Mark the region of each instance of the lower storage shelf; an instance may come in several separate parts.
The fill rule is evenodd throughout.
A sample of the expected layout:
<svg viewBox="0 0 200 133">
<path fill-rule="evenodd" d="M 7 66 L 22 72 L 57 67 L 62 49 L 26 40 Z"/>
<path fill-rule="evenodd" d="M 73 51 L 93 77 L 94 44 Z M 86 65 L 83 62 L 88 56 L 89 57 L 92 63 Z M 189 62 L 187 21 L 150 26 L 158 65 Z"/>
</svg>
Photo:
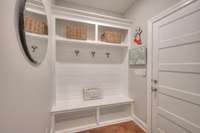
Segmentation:
<svg viewBox="0 0 200 133">
<path fill-rule="evenodd" d="M 99 123 L 104 122 L 112 120 L 117 120 L 129 117 L 130 115 L 130 106 L 129 104 L 125 104 L 123 105 L 118 105 L 108 106 L 100 108 L 99 114 L 100 118 L 99 120 L 101 122 Z"/>
<path fill-rule="evenodd" d="M 125 118 L 111 120 L 103 122 L 98 123 L 100 124 L 93 123 L 85 125 L 81 125 L 76 127 L 71 127 L 67 128 L 66 126 L 65 129 L 63 125 L 62 126 L 62 128 L 58 127 L 57 128 L 53 133 L 74 133 L 83 131 L 92 129 L 101 127 L 111 125 L 125 122 L 132 121 L 133 121 L 132 117 L 123 117 Z M 56 124 L 56 126 L 61 126 L 57 124 Z M 65 125 L 69 123 L 67 122 L 66 122 Z M 62 123 L 58 123 L 60 124 L 64 124 Z"/>
<path fill-rule="evenodd" d="M 81 128 L 82 129 L 93 126 L 96 126 L 96 117 L 95 119 L 96 111 L 94 110 L 82 110 L 84 111 L 71 112 L 69 113 L 59 114 L 55 116 L 55 132 L 58 133 L 66 133 L 76 131 L 76 130 Z"/>
<path fill-rule="evenodd" d="M 133 105 L 133 101 L 131 98 L 125 97 L 111 97 L 113 98 L 108 98 L 99 100 L 83 101 L 78 104 L 74 104 L 78 101 L 74 102 L 69 102 L 59 106 L 56 106 L 57 108 L 54 107 L 52 111 L 52 115 L 54 119 L 53 122 L 54 131 L 52 132 L 57 133 L 71 133 L 78 132 L 94 128 L 96 128 L 109 125 L 123 122 L 130 121 L 132 120 L 131 113 L 131 109 Z"/>
</svg>

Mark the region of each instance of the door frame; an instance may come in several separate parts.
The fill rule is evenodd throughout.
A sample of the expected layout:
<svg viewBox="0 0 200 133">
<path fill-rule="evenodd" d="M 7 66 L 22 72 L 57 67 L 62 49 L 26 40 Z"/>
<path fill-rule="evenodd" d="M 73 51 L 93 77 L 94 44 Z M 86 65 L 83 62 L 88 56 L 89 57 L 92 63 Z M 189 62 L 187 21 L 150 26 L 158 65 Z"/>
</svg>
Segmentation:
<svg viewBox="0 0 200 133">
<path fill-rule="evenodd" d="M 180 2 L 171 7 L 166 10 L 162 12 L 158 15 L 152 18 L 147 22 L 148 27 L 148 31 L 147 48 L 147 133 L 152 133 L 152 88 L 151 90 L 152 84 L 152 78 L 153 74 L 152 72 L 153 66 L 152 68 L 153 60 L 153 27 L 154 23 L 155 23 L 172 14 L 189 5 L 193 3 L 198 0 L 184 0 Z"/>
</svg>

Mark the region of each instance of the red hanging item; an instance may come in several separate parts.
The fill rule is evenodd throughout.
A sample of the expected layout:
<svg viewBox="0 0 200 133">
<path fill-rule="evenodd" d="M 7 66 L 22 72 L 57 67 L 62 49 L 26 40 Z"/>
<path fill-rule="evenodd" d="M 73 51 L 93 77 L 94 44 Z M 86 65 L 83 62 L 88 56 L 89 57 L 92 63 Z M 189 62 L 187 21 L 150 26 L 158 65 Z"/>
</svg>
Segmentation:
<svg viewBox="0 0 200 133">
<path fill-rule="evenodd" d="M 141 45 L 142 44 L 141 33 L 143 32 L 139 26 L 139 29 L 136 29 L 136 33 L 134 38 L 134 42 L 138 45 Z"/>
</svg>

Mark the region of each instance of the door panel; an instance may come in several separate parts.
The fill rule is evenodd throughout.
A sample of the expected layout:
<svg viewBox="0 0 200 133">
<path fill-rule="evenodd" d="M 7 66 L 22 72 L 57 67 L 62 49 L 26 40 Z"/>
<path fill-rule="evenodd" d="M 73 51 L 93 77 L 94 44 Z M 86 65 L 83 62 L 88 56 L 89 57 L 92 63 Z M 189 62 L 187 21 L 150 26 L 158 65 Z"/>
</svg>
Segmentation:
<svg viewBox="0 0 200 133">
<path fill-rule="evenodd" d="M 157 130 L 160 130 L 160 133 L 174 133 L 172 132 L 177 133 L 190 133 L 188 130 L 184 129 L 178 125 L 177 125 L 169 120 L 165 118 L 161 115 L 158 115 L 158 127 L 161 127 Z"/>
<path fill-rule="evenodd" d="M 188 62 L 186 63 L 200 62 L 200 51 L 199 53 L 200 49 L 200 43 L 188 43 L 186 44 L 185 44 L 181 46 L 172 47 L 168 48 L 164 48 L 159 50 L 159 59 L 160 63 L 183 63 Z M 200 36 L 198 37 L 199 41 L 200 41 Z M 194 41 L 193 39 L 192 41 Z M 178 51 L 178 55 L 177 53 Z"/>
<path fill-rule="evenodd" d="M 177 18 L 176 18 L 170 22 L 165 23 L 161 25 L 160 26 L 160 40 L 161 42 L 167 40 L 182 36 L 186 34 L 191 33 L 197 32 L 200 27 L 199 23 L 200 23 L 199 17 L 200 15 L 199 9 L 195 10 L 197 11 L 191 13 L 191 12 L 186 13 L 184 16 L 177 15 Z M 180 24 L 182 26 L 184 26 L 184 28 L 179 28 Z M 192 26 L 191 24 L 192 22 Z M 171 32 L 172 31 L 174 32 Z"/>
<path fill-rule="evenodd" d="M 175 12 L 159 21 L 160 42 L 175 38 L 180 37 L 187 34 L 197 32 L 200 27 L 199 23 L 200 23 L 199 17 L 200 13 L 199 11 L 200 9 L 200 2 L 197 0 L 197 1 Z M 179 27 L 182 26 L 182 28 Z"/>
<path fill-rule="evenodd" d="M 159 84 L 165 86 L 172 86 L 177 89 L 181 91 L 184 91 L 197 94 L 198 95 L 200 95 L 200 91 L 199 87 L 200 85 L 200 81 L 199 74 L 189 73 L 183 73 L 167 72 L 159 72 Z"/>
<path fill-rule="evenodd" d="M 159 82 L 153 83 L 152 87 L 157 89 L 159 91 L 154 91 L 152 94 L 152 128 L 153 133 L 200 133 L 200 67 L 200 0 L 198 0 L 160 20 L 153 24 L 153 60 L 152 64 L 153 70 L 152 77 Z"/>
<path fill-rule="evenodd" d="M 159 104 L 158 106 L 163 109 L 169 111 L 169 112 L 179 116 L 188 120 L 195 124 L 200 125 L 200 106 L 195 104 L 188 101 L 184 100 L 186 98 L 180 97 L 182 98 L 169 96 L 167 95 L 171 93 L 162 93 L 161 91 L 158 97 L 159 97 Z"/>
<path fill-rule="evenodd" d="M 167 120 L 171 121 L 172 124 L 175 124 L 181 127 L 182 127 L 183 130 L 188 131 L 191 133 L 199 133 L 200 129 L 199 126 L 193 123 L 192 123 L 186 119 L 184 119 L 184 118 L 174 114 L 162 108 L 157 108 L 157 114 L 163 116 L 163 118 L 167 119 Z M 160 130 L 164 131 L 166 130 L 159 128 L 161 127 L 157 127 L 156 131 L 157 133 L 158 129 L 162 129 Z M 172 133 L 178 133 L 174 131 L 173 131 Z"/>
</svg>

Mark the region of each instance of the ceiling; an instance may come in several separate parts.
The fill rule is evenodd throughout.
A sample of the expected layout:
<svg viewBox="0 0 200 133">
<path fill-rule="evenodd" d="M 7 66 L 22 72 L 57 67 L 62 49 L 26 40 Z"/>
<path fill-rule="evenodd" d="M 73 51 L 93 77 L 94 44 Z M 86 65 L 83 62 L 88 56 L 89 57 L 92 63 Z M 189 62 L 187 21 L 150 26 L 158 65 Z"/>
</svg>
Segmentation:
<svg viewBox="0 0 200 133">
<path fill-rule="evenodd" d="M 99 9 L 113 12 L 121 14 L 125 13 L 128 8 L 133 5 L 133 4 L 135 0 L 64 0 L 64 1 L 80 5 Z"/>
</svg>

